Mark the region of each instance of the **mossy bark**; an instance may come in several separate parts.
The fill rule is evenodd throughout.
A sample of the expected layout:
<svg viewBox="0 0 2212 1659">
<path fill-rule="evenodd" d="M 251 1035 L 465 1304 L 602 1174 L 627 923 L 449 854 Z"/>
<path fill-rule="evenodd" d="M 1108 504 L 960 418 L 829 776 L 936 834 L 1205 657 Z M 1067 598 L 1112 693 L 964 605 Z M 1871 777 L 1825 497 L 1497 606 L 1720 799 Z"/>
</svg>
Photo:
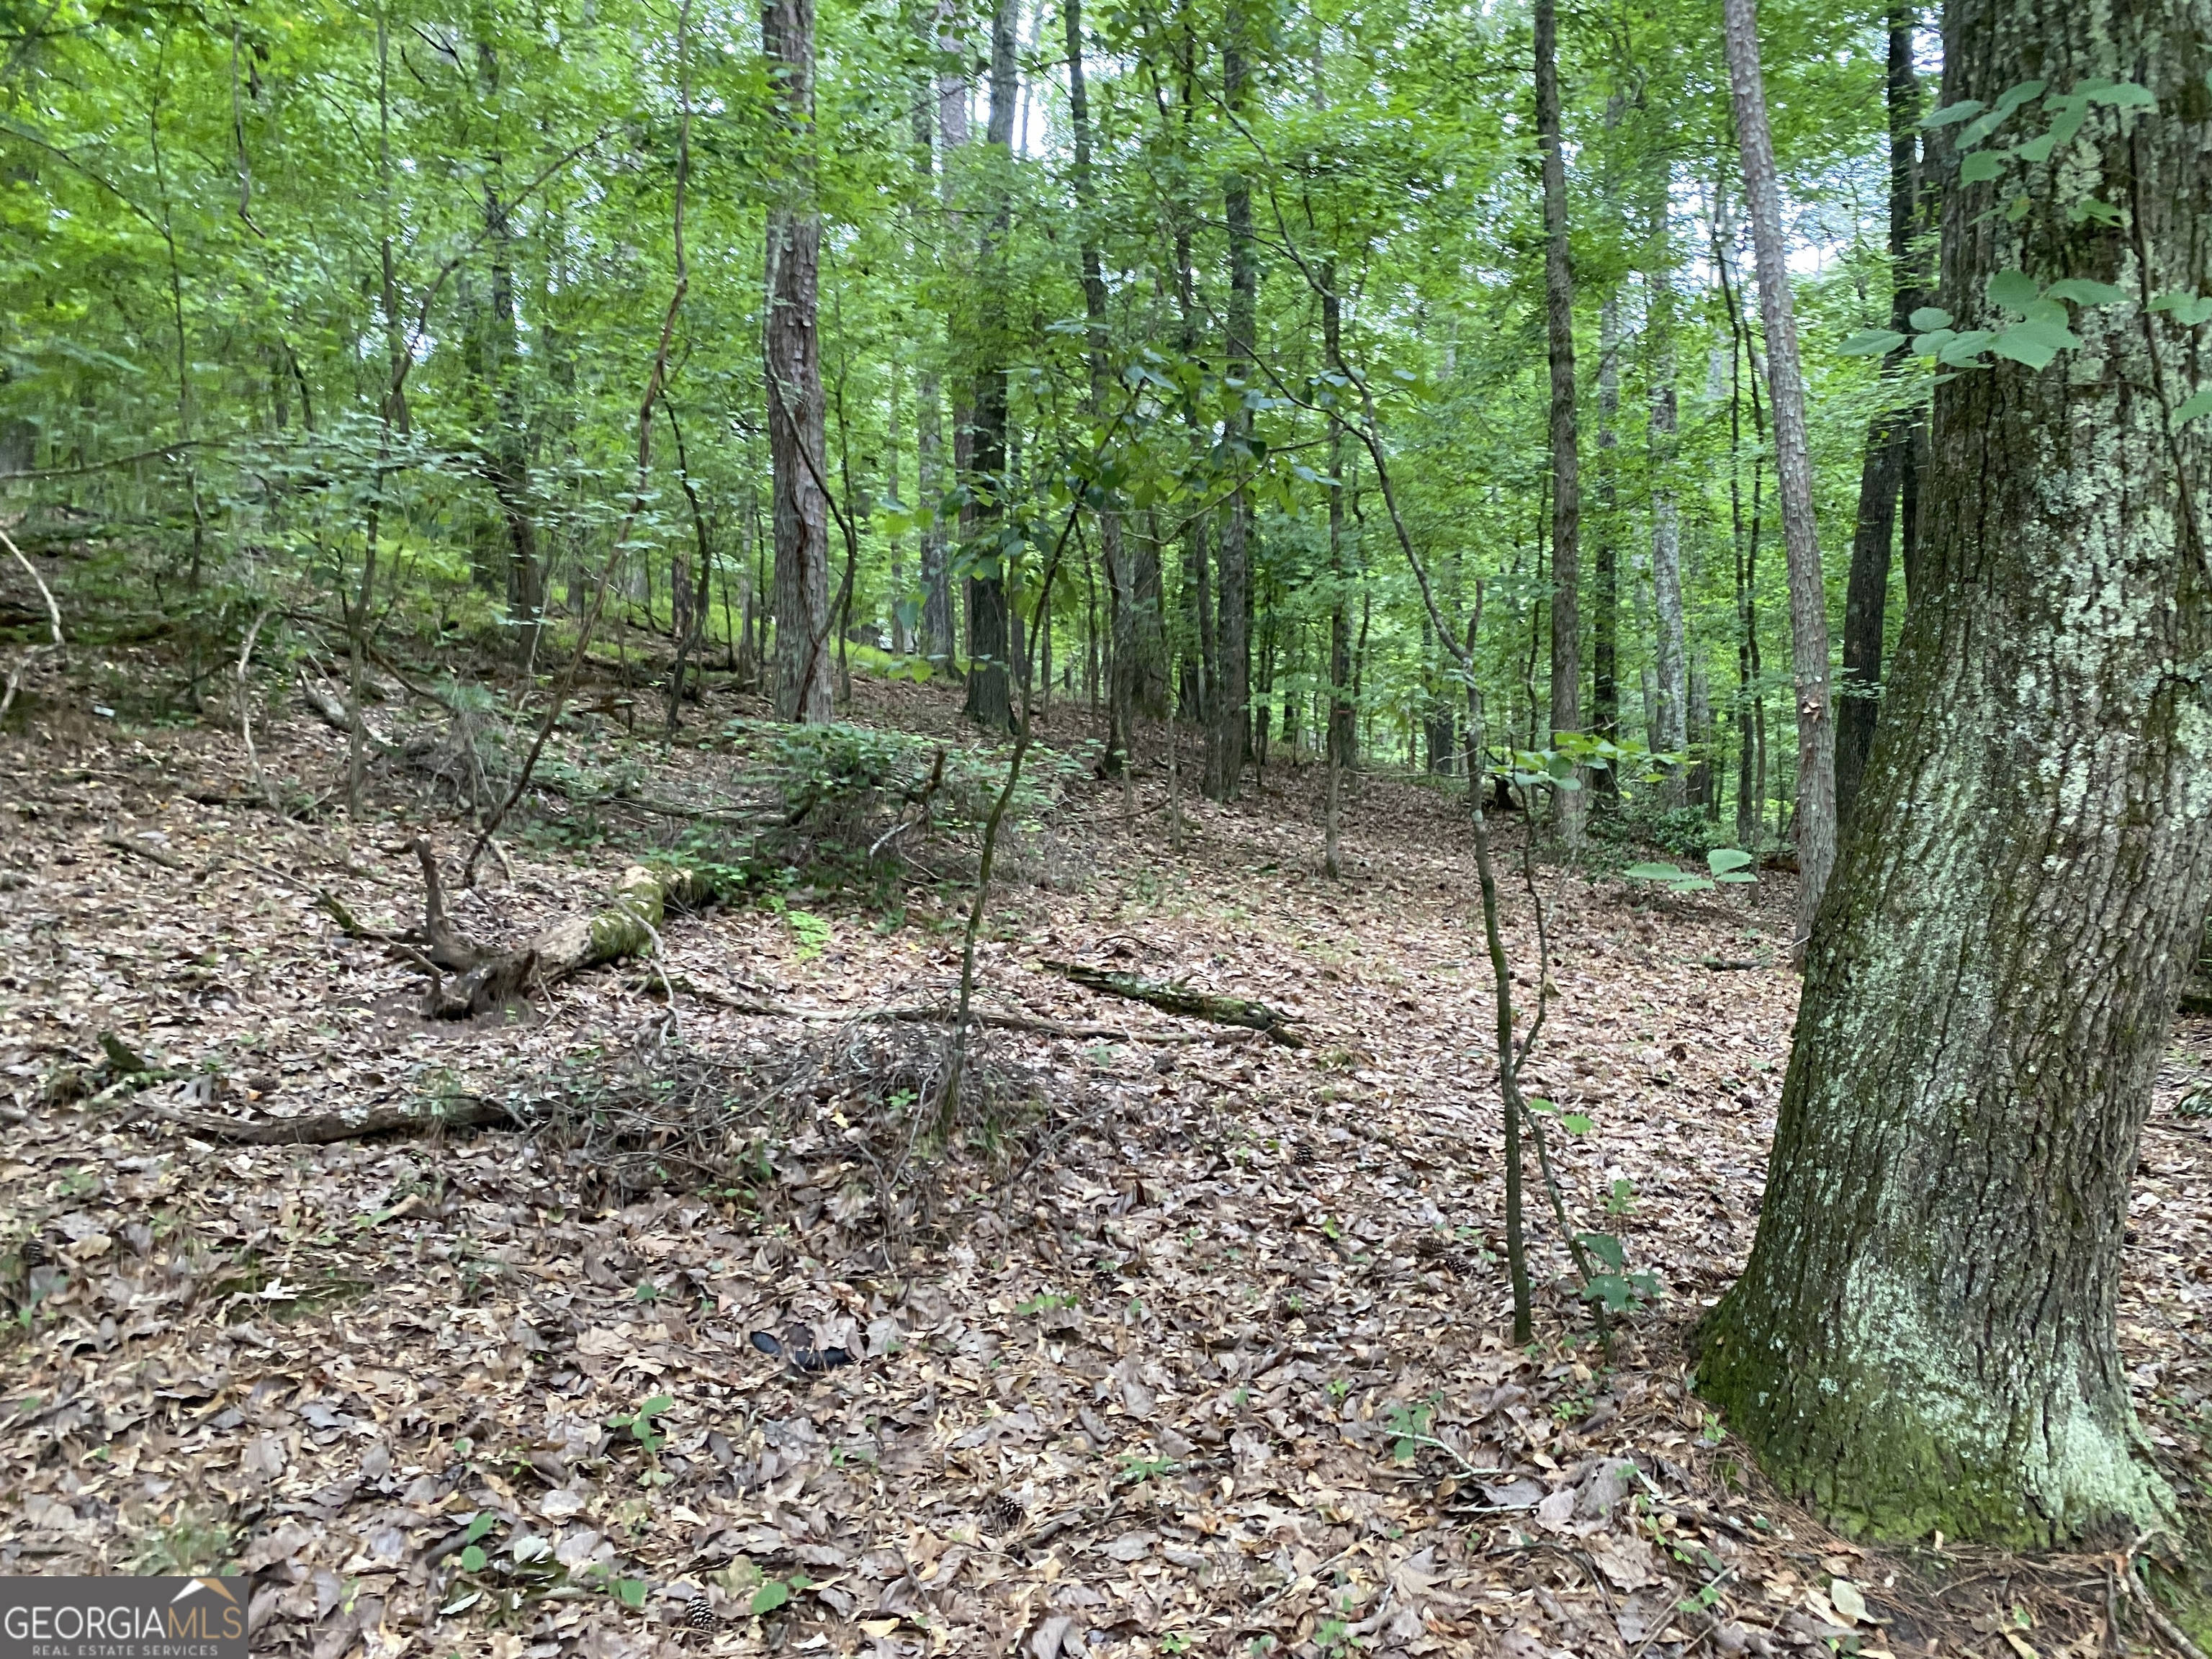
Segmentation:
<svg viewBox="0 0 2212 1659">
<path fill-rule="evenodd" d="M 1951 374 L 1936 392 L 1924 548 L 1930 592 L 1916 593 L 1857 810 L 1814 933 L 1759 1228 L 1748 1268 L 1701 1330 L 1700 1383 L 1777 1479 L 1850 1530 L 1900 1538 L 1942 1532 L 2020 1545 L 2130 1535 L 2171 1519 L 2172 1498 L 2144 1456 L 2114 1333 L 2128 1185 L 2179 976 L 2212 884 L 2212 616 L 2200 511 L 2212 483 L 2212 422 L 2171 428 L 2199 374 L 2192 331 L 2146 305 L 2161 293 L 2196 293 L 2211 264 L 2211 4 L 2146 0 L 2058 5 L 1953 0 L 1946 21 L 1946 105 L 2041 79 L 2057 94 L 2094 77 L 2147 86 L 2158 110 L 2125 114 L 2105 104 L 2045 167 L 2017 162 L 1995 184 L 1959 185 L 1956 155 L 1936 156 L 1947 176 L 1941 298 L 1964 329 L 2006 325 L 1984 296 L 1996 271 L 2111 283 L 2128 299 L 2075 311 L 2081 344 L 2039 373 L 2010 362 Z M 2041 131 L 2033 104 L 1998 142 Z M 2016 225 L 2002 210 L 2021 192 L 2032 205 Z M 2118 224 L 2075 206 L 2111 204 Z"/>
</svg>

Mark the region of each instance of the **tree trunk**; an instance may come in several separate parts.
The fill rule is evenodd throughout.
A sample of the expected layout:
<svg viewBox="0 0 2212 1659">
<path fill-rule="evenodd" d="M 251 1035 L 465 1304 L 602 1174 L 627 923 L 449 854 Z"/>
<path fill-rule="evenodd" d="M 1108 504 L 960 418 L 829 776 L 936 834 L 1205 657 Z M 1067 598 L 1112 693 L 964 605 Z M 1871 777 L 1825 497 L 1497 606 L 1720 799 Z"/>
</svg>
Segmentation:
<svg viewBox="0 0 2212 1659">
<path fill-rule="evenodd" d="M 1596 545 L 1595 549 L 1592 639 L 1592 730 L 1598 738 L 1616 741 L 1619 735 L 1618 631 L 1619 618 L 1618 478 L 1619 356 L 1623 331 L 1620 295 L 1608 291 L 1601 306 L 1598 375 L 1599 416 Z M 1593 772 L 1591 782 L 1597 793 L 1617 793 L 1614 775 L 1609 767 Z"/>
<path fill-rule="evenodd" d="M 1329 634 L 1328 709 L 1324 739 L 1328 768 L 1325 811 L 1325 874 L 1332 879 L 1340 878 L 1340 822 L 1343 775 L 1353 762 L 1356 735 L 1350 690 L 1352 673 L 1352 640 L 1348 604 L 1350 579 L 1345 559 L 1345 433 L 1341 422 L 1332 418 L 1328 461 L 1328 562 L 1332 595 Z M 1341 372 L 1341 305 L 1335 264 L 1333 258 L 1323 266 L 1322 314 L 1325 352 L 1328 364 Z"/>
<path fill-rule="evenodd" d="M 1253 504 L 1249 489 L 1239 487 L 1230 495 L 1218 548 L 1217 674 L 1210 701 L 1203 789 L 1215 801 L 1235 800 L 1249 746 L 1249 544 Z M 1234 389 L 1252 376 L 1255 324 L 1257 272 L 1249 181 L 1241 171 L 1230 173 L 1224 188 L 1231 281 L 1225 343 L 1226 377 Z M 1224 22 L 1223 64 L 1224 108 L 1240 118 L 1248 99 L 1243 10 L 1239 0 L 1230 0 Z M 1253 430 L 1252 413 L 1239 400 L 1227 432 L 1230 465 L 1243 469 Z"/>
<path fill-rule="evenodd" d="M 916 375 L 916 472 L 918 504 L 931 514 L 921 528 L 919 554 L 922 593 L 919 648 L 936 675 L 955 672 L 955 629 L 947 542 L 939 514 L 945 495 L 944 448 L 941 422 L 942 387 L 933 366 Z M 939 180 L 940 201 L 951 204 L 952 153 L 965 138 L 965 80 L 950 74 L 935 78 L 933 91 L 915 100 L 910 122 L 918 164 L 927 178 L 933 148 L 941 140 L 944 172 Z M 942 32 L 948 13 L 940 4 L 934 27 L 926 37 L 934 53 L 955 46 Z"/>
<path fill-rule="evenodd" d="M 1836 795 L 1839 826 L 1849 822 L 1878 719 L 1887 601 L 1897 507 L 1905 469 L 1911 459 L 1917 411 L 1885 410 L 1870 422 L 1865 447 L 1846 602 L 1837 720 Z M 1893 5 L 1888 20 L 1887 93 L 1890 149 L 1889 252 L 1893 281 L 1890 326 L 1900 334 L 1910 331 L 1909 317 L 1920 302 L 1910 266 L 1918 191 L 1918 87 L 1912 63 L 1913 14 L 1910 6 Z M 1884 367 L 1887 377 L 1905 368 L 1905 349 L 1900 346 Z"/>
<path fill-rule="evenodd" d="M 1647 331 L 1650 356 L 1649 466 L 1651 477 L 1651 533 L 1655 645 L 1652 748 L 1661 753 L 1680 754 L 1686 742 L 1686 691 L 1680 515 L 1673 479 L 1677 431 L 1676 368 L 1671 278 L 1672 246 L 1668 230 L 1664 176 L 1661 178 L 1652 209 L 1656 249 L 1650 279 Z M 1679 763 L 1669 775 L 1666 793 L 1669 804 L 1680 805 L 1686 799 L 1685 767 Z"/>
<path fill-rule="evenodd" d="M 1799 872 L 1797 940 L 1807 939 L 1835 855 L 1834 726 L 1831 717 L 1826 602 L 1813 504 L 1811 468 L 1798 347 L 1781 225 L 1780 199 L 1760 69 L 1754 0 L 1724 0 L 1724 23 L 1730 81 L 1765 337 L 1774 450 L 1789 581 L 1798 744 L 1796 856 Z"/>
<path fill-rule="evenodd" d="M 2083 345 L 2039 373 L 2009 362 L 1949 376 L 1936 391 L 1924 554 L 1932 583 L 1911 606 L 1860 799 L 1814 939 L 1759 1232 L 1746 1274 L 1705 1323 L 1700 1382 L 1780 1481 L 1856 1530 L 1905 1538 L 1932 1531 L 2015 1545 L 2127 1540 L 2172 1518 L 2172 1498 L 2144 1455 L 2114 1330 L 2129 1183 L 2182 968 L 2212 885 L 2212 716 L 2198 667 L 2212 647 L 2200 505 L 2212 489 L 2212 434 L 2170 421 L 2195 384 L 2192 331 L 2138 307 L 2148 296 L 2197 289 L 2212 222 L 2212 172 L 2203 165 L 2202 3 L 2150 0 L 2041 12 L 1990 0 L 1952 0 L 1943 102 L 1996 97 L 2032 76 L 2057 89 L 2137 79 L 2158 99 L 2155 112 L 2099 106 L 2051 164 L 2069 187 L 2046 188 L 2039 166 L 2020 224 L 1998 210 L 2021 185 L 1951 186 L 1944 205 L 1942 296 L 1966 328 L 2005 326 L 1984 294 L 1998 272 L 2114 283 L 2130 297 L 2073 313 Z M 2116 204 L 2118 225 L 2073 222 L 2071 191 Z"/>
<path fill-rule="evenodd" d="M 1536 0 L 1534 9 L 1536 131 L 1541 156 L 1546 240 L 1545 279 L 1551 392 L 1550 422 L 1553 492 L 1550 690 L 1550 727 L 1553 742 L 1581 731 L 1579 578 L 1579 483 L 1573 331 L 1573 291 L 1556 58 L 1557 20 L 1554 0 Z M 1578 788 L 1557 791 L 1558 826 L 1563 840 L 1571 847 L 1581 842 L 1586 806 Z"/>
<path fill-rule="evenodd" d="M 1012 167 L 1013 119 L 1018 94 L 1017 0 L 998 0 L 993 16 L 989 104 L 986 142 L 997 154 L 989 160 L 1001 173 L 991 184 L 995 198 L 979 258 L 980 290 L 994 297 L 980 311 L 977 344 L 980 362 L 973 388 L 969 475 L 976 505 L 963 526 L 971 541 L 994 541 L 1013 485 L 1007 449 L 1010 374 L 1004 317 L 994 300 L 1006 295 L 1004 244 L 1011 217 L 1004 171 Z M 967 582 L 969 672 L 964 714 L 995 732 L 1012 732 L 1014 724 L 1010 666 L 1017 642 L 1008 602 L 1003 555 L 994 554 Z"/>
<path fill-rule="evenodd" d="M 812 193 L 812 170 L 805 159 L 812 141 L 813 0 L 767 0 L 762 13 L 763 46 L 776 76 L 778 101 L 798 157 L 767 222 L 764 365 L 773 481 L 775 658 L 775 704 L 779 718 L 802 723 L 827 723 L 834 718 L 830 630 L 825 408 L 819 370 L 817 315 L 821 222 Z"/>
<path fill-rule="evenodd" d="M 1091 416 L 1095 422 L 1107 418 L 1111 378 L 1104 284 L 1093 185 L 1091 121 L 1084 63 L 1081 0 L 1064 0 L 1064 25 L 1073 149 L 1073 188 L 1081 221 L 1079 237 L 1080 279 L 1085 303 Z M 1136 601 L 1119 512 L 1105 511 L 1097 516 L 1108 592 L 1111 643 L 1106 656 L 1108 731 L 1105 765 L 1110 773 L 1129 765 L 1138 663 Z"/>
</svg>

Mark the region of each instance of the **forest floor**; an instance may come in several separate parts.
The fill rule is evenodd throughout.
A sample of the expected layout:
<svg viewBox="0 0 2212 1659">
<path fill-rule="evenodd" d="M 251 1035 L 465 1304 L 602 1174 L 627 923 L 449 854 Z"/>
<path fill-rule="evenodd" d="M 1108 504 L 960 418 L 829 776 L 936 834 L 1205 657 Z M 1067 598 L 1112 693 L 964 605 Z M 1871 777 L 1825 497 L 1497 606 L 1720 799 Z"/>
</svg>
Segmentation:
<svg viewBox="0 0 2212 1659">
<path fill-rule="evenodd" d="M 1598 1348 L 1549 1215 L 1532 1214 L 1540 1340 L 1510 1343 L 1492 1021 L 1464 805 L 1421 781 L 1365 776 L 1344 813 L 1347 879 L 1322 879 L 1319 771 L 1275 767 L 1231 808 L 1188 800 L 1181 853 L 1169 849 L 1164 773 L 1142 770 L 1130 834 L 1120 786 L 1073 775 L 1013 855 L 981 954 L 981 1006 L 1127 1036 L 992 1029 L 970 1062 L 985 1102 L 933 1153 L 911 1107 L 943 1059 L 941 1027 L 852 1017 L 950 998 L 966 888 L 921 872 L 886 904 L 801 893 L 667 919 L 663 963 L 600 968 L 476 1023 L 425 1020 L 417 971 L 331 925 L 318 893 L 386 927 L 418 917 L 417 829 L 456 861 L 463 835 L 380 774 L 374 821 L 281 819 L 258 803 L 235 727 L 109 717 L 88 678 L 47 689 L 0 747 L 0 1056 L 12 1095 L 0 1159 L 0 1283 L 16 1313 L 0 1347 L 0 1573 L 253 1570 L 258 1654 L 714 1653 L 1680 1655 L 1831 1651 L 2085 1656 L 2108 1650 L 2112 1559 L 1870 1549 L 1832 1535 L 1771 1491 L 1686 1386 L 1685 1334 L 1737 1273 L 1751 1241 L 1794 1011 L 1787 879 L 1682 897 L 1540 861 L 1556 989 L 1529 1087 L 1590 1125 L 1552 1137 L 1567 1204 L 1664 1287 Z M 2185 1024 L 2164 1072 L 2139 1173 L 2121 1331 L 2148 1430 L 2187 1491 L 2206 1455 L 2206 1135 L 2191 1096 L 2212 1030 Z M 461 927 L 494 942 L 588 908 L 665 823 L 608 809 L 588 836 L 542 823 L 454 903 Z M 1263 1000 L 1292 1018 L 1302 1048 L 1084 991 L 1036 965 L 1061 957 Z M 519 1127 L 257 1146 L 207 1131 L 375 1106 L 506 1103 Z M 659 799 L 708 800 L 727 780 L 714 748 L 601 734 L 593 754 Z M 295 711 L 256 737 L 270 776 L 326 794 L 342 775 L 343 738 Z M 854 720 L 950 736 L 958 726 L 944 692 L 860 679 Z M 1534 920 L 1509 826 L 1508 933 L 1533 1004 Z M 696 734 L 759 706 L 721 690 L 687 719 Z M 104 1033 L 169 1077 L 123 1083 Z"/>
</svg>

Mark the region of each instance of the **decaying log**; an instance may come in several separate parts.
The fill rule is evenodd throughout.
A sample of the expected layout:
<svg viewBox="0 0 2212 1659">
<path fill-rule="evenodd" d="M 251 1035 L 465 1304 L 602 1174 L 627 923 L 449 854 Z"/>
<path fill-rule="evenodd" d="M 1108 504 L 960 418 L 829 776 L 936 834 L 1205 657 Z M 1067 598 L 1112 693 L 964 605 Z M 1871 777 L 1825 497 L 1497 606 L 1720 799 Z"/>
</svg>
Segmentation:
<svg viewBox="0 0 2212 1659">
<path fill-rule="evenodd" d="M 1192 990 L 1187 988 L 1077 963 L 1044 958 L 1038 964 L 1047 971 L 1096 991 L 1143 1001 L 1174 1014 L 1254 1030 L 1285 1046 L 1301 1048 L 1305 1046 L 1281 1013 L 1256 1000 Z"/>
<path fill-rule="evenodd" d="M 521 994 L 531 986 L 549 986 L 589 968 L 645 953 L 654 944 L 668 902 L 695 902 L 705 896 L 703 883 L 694 872 L 629 866 L 617 878 L 605 908 L 556 921 L 520 947 L 502 951 L 485 949 L 458 933 L 446 914 L 436 859 L 428 842 L 418 837 L 407 843 L 422 861 L 425 886 L 425 924 L 421 929 L 397 934 L 365 926 L 332 894 L 319 894 L 318 903 L 348 936 L 386 944 L 427 974 L 432 982 L 422 1009 L 427 1018 L 465 1018 L 488 1012 Z"/>
<path fill-rule="evenodd" d="M 247 1145 L 321 1145 L 397 1132 L 416 1134 L 466 1129 L 514 1121 L 509 1111 L 494 1102 L 473 1098 L 457 1101 L 440 1109 L 416 1106 L 354 1109 L 286 1119 L 231 1120 L 216 1115 L 155 1106 L 152 1113 L 201 1138 Z"/>
</svg>

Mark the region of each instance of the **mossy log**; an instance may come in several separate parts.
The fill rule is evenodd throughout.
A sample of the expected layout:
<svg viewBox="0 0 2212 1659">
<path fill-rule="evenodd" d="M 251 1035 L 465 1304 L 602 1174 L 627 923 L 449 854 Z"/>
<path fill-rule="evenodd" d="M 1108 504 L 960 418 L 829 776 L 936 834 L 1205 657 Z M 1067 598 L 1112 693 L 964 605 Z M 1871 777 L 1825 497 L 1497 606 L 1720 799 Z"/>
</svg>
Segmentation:
<svg viewBox="0 0 2212 1659">
<path fill-rule="evenodd" d="M 424 1011 L 433 1018 L 468 1018 L 500 1006 L 534 985 L 550 986 L 590 968 L 647 953 L 654 945 L 669 899 L 684 896 L 696 883 L 690 872 L 658 871 L 640 865 L 623 869 L 602 909 L 559 919 L 519 948 L 487 955 L 449 981 L 434 982 Z"/>
<path fill-rule="evenodd" d="M 1193 990 L 1186 987 L 1144 979 L 1140 976 L 1047 958 L 1039 963 L 1045 970 L 1090 989 L 1143 1001 L 1173 1014 L 1257 1030 L 1272 1041 L 1296 1048 L 1305 1046 L 1282 1013 L 1257 1000 Z"/>
<path fill-rule="evenodd" d="M 556 920 L 519 948 L 488 951 L 457 932 L 446 912 L 435 857 L 427 842 L 418 838 L 409 845 L 421 858 L 425 882 L 425 923 L 421 929 L 397 934 L 365 926 L 332 895 L 322 894 L 319 903 L 348 936 L 385 943 L 428 975 L 432 981 L 422 1010 L 429 1018 L 466 1018 L 487 1012 L 538 986 L 550 986 L 587 969 L 644 953 L 653 945 L 669 902 L 696 902 L 707 896 L 704 881 L 694 872 L 629 866 L 617 877 L 604 908 Z"/>
</svg>

